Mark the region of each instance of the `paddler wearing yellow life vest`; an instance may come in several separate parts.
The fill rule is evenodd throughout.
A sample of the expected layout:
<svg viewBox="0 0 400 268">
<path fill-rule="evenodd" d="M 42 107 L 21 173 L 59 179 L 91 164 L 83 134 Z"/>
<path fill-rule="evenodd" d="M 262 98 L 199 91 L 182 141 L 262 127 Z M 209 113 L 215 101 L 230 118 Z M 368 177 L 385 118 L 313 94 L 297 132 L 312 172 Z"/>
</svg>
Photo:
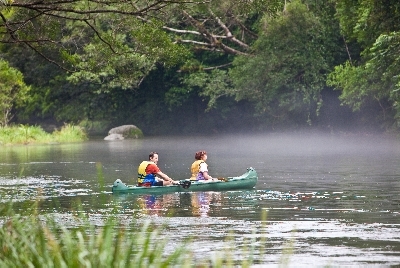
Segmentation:
<svg viewBox="0 0 400 268">
<path fill-rule="evenodd" d="M 196 159 L 191 166 L 191 172 L 192 174 L 190 180 L 205 181 L 211 181 L 215 180 L 208 174 L 208 166 L 205 161 L 207 160 L 207 152 L 205 151 L 199 151 L 195 153 L 195 159 Z"/>
<path fill-rule="evenodd" d="M 178 182 L 172 179 L 161 171 L 157 166 L 158 160 L 158 152 L 151 152 L 149 155 L 149 161 L 144 161 L 139 165 L 138 170 L 138 186 L 165 186 L 173 184 L 178 184 Z"/>
</svg>

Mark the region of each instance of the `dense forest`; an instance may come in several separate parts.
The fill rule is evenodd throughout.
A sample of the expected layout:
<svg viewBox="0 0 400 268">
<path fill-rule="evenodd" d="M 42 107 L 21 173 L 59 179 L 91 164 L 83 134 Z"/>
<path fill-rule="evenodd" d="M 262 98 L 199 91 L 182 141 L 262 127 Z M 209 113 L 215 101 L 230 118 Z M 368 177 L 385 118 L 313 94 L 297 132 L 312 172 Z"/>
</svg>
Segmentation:
<svg viewBox="0 0 400 268">
<path fill-rule="evenodd" d="M 0 29 L 0 125 L 21 124 L 61 126 L 66 123 L 84 126 L 93 134 L 106 132 L 109 128 L 124 124 L 135 124 L 147 135 L 205 134 L 209 133 L 311 129 L 333 132 L 398 132 L 400 127 L 400 2 L 393 0 L 292 0 L 149 0 L 145 1 L 77 0 L 54 1 L 0 0 L 1 10 Z"/>
</svg>

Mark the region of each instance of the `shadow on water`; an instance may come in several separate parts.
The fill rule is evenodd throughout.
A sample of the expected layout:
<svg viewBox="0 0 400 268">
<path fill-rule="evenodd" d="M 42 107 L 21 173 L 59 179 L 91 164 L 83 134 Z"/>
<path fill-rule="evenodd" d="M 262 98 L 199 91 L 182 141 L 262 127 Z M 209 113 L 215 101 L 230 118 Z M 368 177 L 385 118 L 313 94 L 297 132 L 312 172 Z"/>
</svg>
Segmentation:
<svg viewBox="0 0 400 268">
<path fill-rule="evenodd" d="M 22 211 L 39 197 L 41 214 L 52 214 L 67 227 L 79 225 L 73 218 L 74 204 L 80 203 L 92 222 L 100 226 L 111 215 L 117 214 L 120 222 L 133 228 L 146 221 L 168 228 L 159 238 L 169 238 L 171 247 L 185 238 L 192 237 L 191 246 L 198 259 L 207 254 L 219 254 L 226 251 L 234 252 L 237 259 L 246 259 L 245 250 L 255 246 L 258 250 L 251 253 L 259 266 L 281 263 L 285 252 L 290 249 L 288 267 L 298 264 L 314 266 L 369 265 L 399 265 L 400 217 L 400 141 L 373 137 L 341 137 L 310 135 L 302 136 L 276 135 L 206 137 L 152 138 L 136 141 L 106 142 L 102 141 L 46 146 L 24 146 L 9 148 L 0 148 L 0 206 L 12 199 L 18 209 Z M 139 162 L 147 158 L 149 151 L 158 151 L 160 155 L 159 167 L 172 178 L 184 179 L 189 177 L 189 169 L 197 150 L 207 150 L 210 174 L 215 177 L 224 177 L 242 175 L 248 166 L 254 167 L 260 179 L 253 191 L 179 193 L 162 195 L 134 195 L 130 194 L 114 195 L 110 192 L 113 181 L 118 178 L 132 186 Z M 100 182 L 98 171 L 99 164 L 103 168 Z M 267 212 L 267 221 L 262 220 L 262 214 Z"/>
</svg>

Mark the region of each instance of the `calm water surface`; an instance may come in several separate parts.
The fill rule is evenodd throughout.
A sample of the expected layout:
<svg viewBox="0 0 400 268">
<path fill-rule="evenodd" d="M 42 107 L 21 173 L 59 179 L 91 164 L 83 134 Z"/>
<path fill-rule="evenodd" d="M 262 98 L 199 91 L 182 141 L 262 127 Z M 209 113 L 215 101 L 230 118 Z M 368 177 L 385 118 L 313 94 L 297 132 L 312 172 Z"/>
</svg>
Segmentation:
<svg viewBox="0 0 400 268">
<path fill-rule="evenodd" d="M 207 256 L 223 256 L 227 254 L 238 260 L 253 258 L 256 267 L 287 265 L 291 267 L 306 266 L 383 266 L 400 265 L 400 140 L 372 137 L 343 137 L 307 135 L 269 134 L 248 136 L 181 137 L 177 138 L 167 137 L 109 142 L 101 140 L 70 144 L 0 147 L 0 183 L 1 207 L 12 199 L 18 210 L 24 210 L 37 198 L 41 199 L 40 210 L 42 214 L 52 214 L 66 226 L 76 226 L 73 215 L 77 203 L 82 203 L 92 222 L 101 225 L 116 209 L 122 223 L 135 225 L 150 221 L 167 229 L 159 239 L 168 238 L 170 248 L 188 237 L 192 237 L 191 249 L 195 252 L 195 258 L 202 259 Z M 207 150 L 210 174 L 215 177 L 223 177 L 241 175 L 251 166 L 258 172 L 259 181 L 254 190 L 227 192 L 207 192 L 160 195 L 114 195 L 110 192 L 113 181 L 119 179 L 128 184 L 133 184 L 138 164 L 147 158 L 150 151 L 157 151 L 160 157 L 159 166 L 163 172 L 176 179 L 185 179 L 189 177 L 189 169 L 197 150 Z"/>
</svg>

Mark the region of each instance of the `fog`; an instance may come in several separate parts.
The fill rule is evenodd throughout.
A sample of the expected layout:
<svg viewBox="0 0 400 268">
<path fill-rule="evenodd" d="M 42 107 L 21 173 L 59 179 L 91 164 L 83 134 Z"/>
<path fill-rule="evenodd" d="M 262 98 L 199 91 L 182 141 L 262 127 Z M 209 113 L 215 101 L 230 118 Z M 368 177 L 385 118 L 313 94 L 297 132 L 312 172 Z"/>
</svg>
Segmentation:
<svg viewBox="0 0 400 268">
<path fill-rule="evenodd" d="M 2 147 L 0 157 L 0 192 L 4 201 L 12 199 L 20 204 L 17 208 L 24 210 L 31 205 L 31 201 L 41 198 L 41 214 L 54 213 L 62 223 L 68 225 L 74 208 L 70 205 L 79 201 L 89 213 L 92 221 L 100 225 L 102 220 L 108 218 L 111 207 L 118 208 L 119 216 L 131 226 L 137 222 L 149 220 L 156 224 L 169 226 L 171 232 L 160 233 L 160 239 L 167 237 L 174 246 L 190 236 L 194 236 L 192 247 L 197 257 L 202 258 L 208 254 L 220 253 L 221 248 L 228 248 L 226 236 L 234 234 L 235 249 L 249 248 L 249 241 L 266 239 L 266 245 L 254 244 L 263 253 L 254 255 L 261 265 L 280 264 L 280 259 L 289 240 L 293 243 L 289 266 L 296 267 L 298 263 L 313 267 L 317 261 L 322 266 L 331 266 L 333 262 L 342 265 L 363 265 L 372 261 L 385 265 L 398 265 L 399 240 L 400 142 L 397 138 L 372 135 L 334 135 L 312 132 L 304 133 L 280 133 L 171 137 L 147 137 L 143 139 L 116 141 L 92 140 L 80 143 Z M 221 177 L 242 175 L 249 166 L 255 168 L 259 179 L 255 189 L 243 191 L 205 192 L 163 195 L 147 197 L 157 207 L 137 207 L 146 197 L 133 195 L 114 196 L 110 191 L 112 184 L 117 178 L 130 185 L 136 183 L 137 169 L 141 161 L 146 160 L 150 151 L 159 152 L 159 168 L 174 179 L 187 179 L 190 175 L 190 168 L 197 150 L 207 150 L 210 176 Z M 260 220 L 264 211 L 268 211 L 268 225 L 264 225 Z M 101 188 L 99 182 L 104 178 L 105 188 Z"/>
</svg>

